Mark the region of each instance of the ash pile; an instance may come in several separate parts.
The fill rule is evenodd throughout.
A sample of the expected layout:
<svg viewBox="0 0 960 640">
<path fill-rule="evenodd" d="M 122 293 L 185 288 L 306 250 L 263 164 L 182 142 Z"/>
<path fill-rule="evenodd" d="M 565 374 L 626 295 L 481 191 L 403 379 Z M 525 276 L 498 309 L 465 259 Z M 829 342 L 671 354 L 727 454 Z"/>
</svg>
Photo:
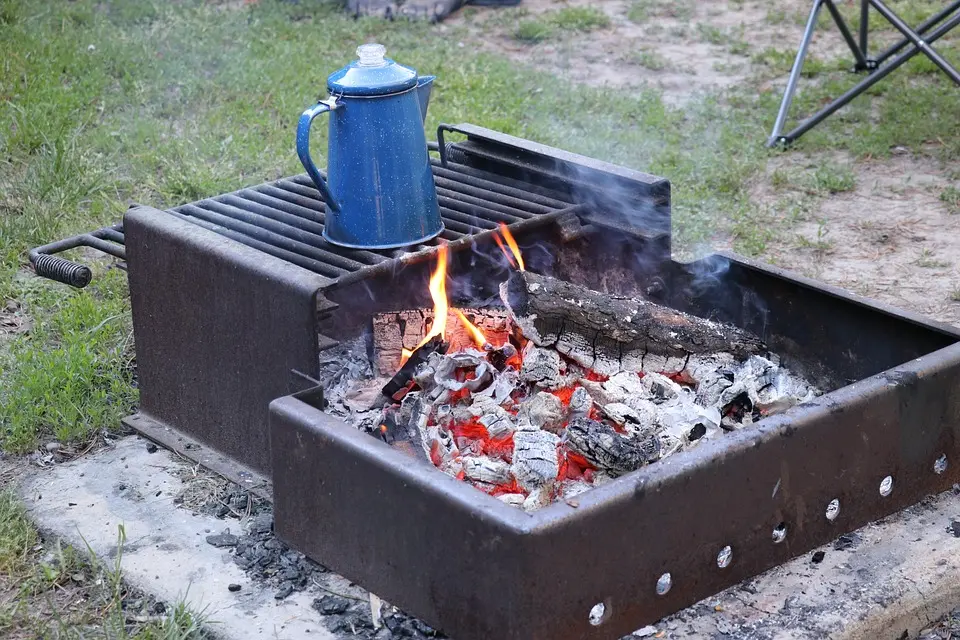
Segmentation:
<svg viewBox="0 0 960 640">
<path fill-rule="evenodd" d="M 500 288 L 505 311 L 491 313 L 506 318 L 506 328 L 491 339 L 460 311 L 453 316 L 473 339 L 474 345 L 456 347 L 440 333 L 419 345 L 385 384 L 359 343 L 327 358 L 324 381 L 329 410 L 367 432 L 508 504 L 531 512 L 557 500 L 567 500 L 622 475 L 740 429 L 810 399 L 821 392 L 808 381 L 784 367 L 756 336 L 730 325 L 713 322 L 640 299 L 611 296 L 548 277 L 517 271 Z M 374 353 L 390 348 L 374 344 Z"/>
</svg>

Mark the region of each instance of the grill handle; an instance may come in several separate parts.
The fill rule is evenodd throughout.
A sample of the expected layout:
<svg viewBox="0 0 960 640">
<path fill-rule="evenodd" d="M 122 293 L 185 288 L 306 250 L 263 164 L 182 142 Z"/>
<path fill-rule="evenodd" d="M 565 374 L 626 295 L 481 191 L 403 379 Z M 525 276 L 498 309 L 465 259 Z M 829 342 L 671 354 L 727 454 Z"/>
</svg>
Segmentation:
<svg viewBox="0 0 960 640">
<path fill-rule="evenodd" d="M 92 271 L 87 267 L 53 255 L 33 253 L 29 256 L 37 275 L 65 284 L 78 288 L 86 287 L 92 279 Z"/>
</svg>

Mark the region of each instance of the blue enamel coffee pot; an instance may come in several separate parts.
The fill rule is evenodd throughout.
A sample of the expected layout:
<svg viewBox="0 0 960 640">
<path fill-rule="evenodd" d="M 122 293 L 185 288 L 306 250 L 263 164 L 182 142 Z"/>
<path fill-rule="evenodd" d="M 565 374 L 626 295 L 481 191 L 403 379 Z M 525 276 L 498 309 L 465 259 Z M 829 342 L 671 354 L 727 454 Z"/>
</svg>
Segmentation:
<svg viewBox="0 0 960 640">
<path fill-rule="evenodd" d="M 299 120 L 296 139 L 297 153 L 305 169 L 326 202 L 324 237 L 332 243 L 349 248 L 376 249 L 398 248 L 421 243 L 439 234 L 443 230 L 423 126 L 434 76 L 424 76 L 385 57 L 385 48 L 378 44 L 364 44 L 357 49 L 358 59 L 328 77 L 327 86 L 330 97 L 305 110 Z M 328 175 L 326 182 L 310 157 L 309 136 L 312 120 L 323 113 L 329 113 Z"/>
</svg>

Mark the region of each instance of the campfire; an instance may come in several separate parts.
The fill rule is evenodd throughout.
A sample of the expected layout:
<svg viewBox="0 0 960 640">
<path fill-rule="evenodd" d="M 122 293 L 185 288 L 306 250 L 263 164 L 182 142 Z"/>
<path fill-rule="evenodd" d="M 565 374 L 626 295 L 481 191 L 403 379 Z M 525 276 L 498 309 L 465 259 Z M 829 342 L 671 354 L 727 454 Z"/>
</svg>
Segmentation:
<svg viewBox="0 0 960 640">
<path fill-rule="evenodd" d="M 350 419 L 354 425 L 505 502 L 531 512 L 556 500 L 569 500 L 592 487 L 780 412 L 820 394 L 810 383 L 781 366 L 778 355 L 768 352 L 759 338 L 734 326 L 716 323 L 641 299 L 612 296 L 526 270 L 520 249 L 506 226 L 494 236 L 512 271 L 499 288 L 503 308 L 459 309 L 451 306 L 446 292 L 447 252 L 441 245 L 429 284 L 434 309 L 380 315 L 373 323 L 374 365 L 369 362 L 365 341 L 338 349 L 323 366 L 329 410 Z"/>
</svg>

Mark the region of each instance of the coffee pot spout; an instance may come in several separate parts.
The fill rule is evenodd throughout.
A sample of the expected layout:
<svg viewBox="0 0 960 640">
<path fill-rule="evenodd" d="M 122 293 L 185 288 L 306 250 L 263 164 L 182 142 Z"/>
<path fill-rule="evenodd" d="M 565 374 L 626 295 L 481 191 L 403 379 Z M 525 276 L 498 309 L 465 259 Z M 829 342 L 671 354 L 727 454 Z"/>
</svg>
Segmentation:
<svg viewBox="0 0 960 640">
<path fill-rule="evenodd" d="M 425 122 L 428 107 L 432 89 L 432 85 L 437 76 L 428 75 L 426 76 L 419 76 L 417 84 L 417 91 L 422 119 Z"/>
</svg>

